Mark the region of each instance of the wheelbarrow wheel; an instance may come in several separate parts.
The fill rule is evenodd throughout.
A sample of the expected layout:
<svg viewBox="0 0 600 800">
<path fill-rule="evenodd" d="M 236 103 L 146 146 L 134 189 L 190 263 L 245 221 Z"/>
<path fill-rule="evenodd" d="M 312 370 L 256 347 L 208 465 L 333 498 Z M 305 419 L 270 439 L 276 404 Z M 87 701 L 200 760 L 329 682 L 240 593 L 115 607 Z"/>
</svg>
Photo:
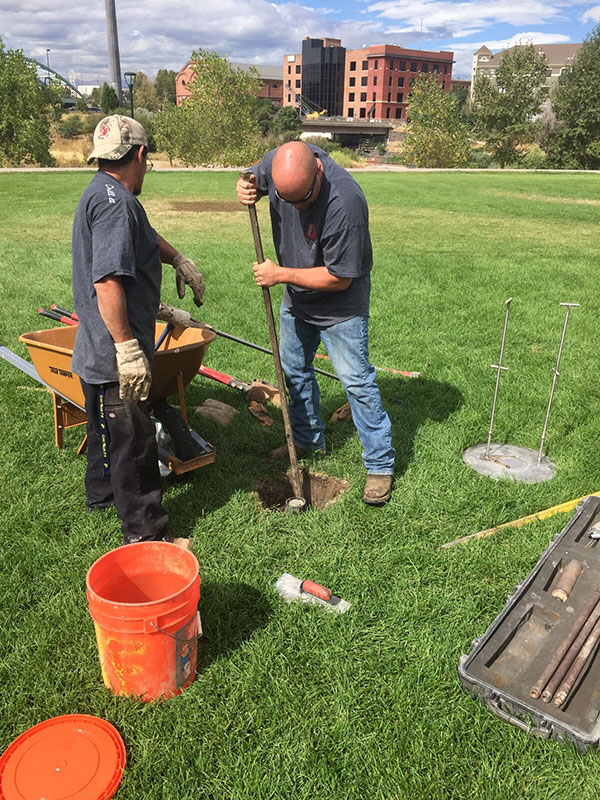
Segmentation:
<svg viewBox="0 0 600 800">
<path fill-rule="evenodd" d="M 183 418 L 175 408 L 168 404 L 166 400 L 154 401 L 152 408 L 152 413 L 164 427 L 171 439 L 175 456 L 182 461 L 187 461 L 193 458 L 198 454 L 196 444 L 191 435 L 190 431 Z"/>
</svg>

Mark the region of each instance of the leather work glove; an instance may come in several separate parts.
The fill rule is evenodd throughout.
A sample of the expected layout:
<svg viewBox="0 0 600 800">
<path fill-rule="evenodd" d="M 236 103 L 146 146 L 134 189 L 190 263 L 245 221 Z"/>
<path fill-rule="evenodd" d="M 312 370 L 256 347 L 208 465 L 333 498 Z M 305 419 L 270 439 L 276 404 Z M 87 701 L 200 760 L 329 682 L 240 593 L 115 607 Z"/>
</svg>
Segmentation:
<svg viewBox="0 0 600 800">
<path fill-rule="evenodd" d="M 176 271 L 176 282 L 179 299 L 183 299 L 185 295 L 185 285 L 187 284 L 192 289 L 194 296 L 194 302 L 198 307 L 202 306 L 205 286 L 203 278 L 193 261 L 187 258 L 180 253 L 177 253 L 173 260 L 173 266 Z"/>
<path fill-rule="evenodd" d="M 123 342 L 115 343 L 117 367 L 120 387 L 120 398 L 124 400 L 136 400 L 145 401 L 148 397 L 152 379 L 150 365 L 145 355 L 141 349 L 136 338 Z"/>
</svg>

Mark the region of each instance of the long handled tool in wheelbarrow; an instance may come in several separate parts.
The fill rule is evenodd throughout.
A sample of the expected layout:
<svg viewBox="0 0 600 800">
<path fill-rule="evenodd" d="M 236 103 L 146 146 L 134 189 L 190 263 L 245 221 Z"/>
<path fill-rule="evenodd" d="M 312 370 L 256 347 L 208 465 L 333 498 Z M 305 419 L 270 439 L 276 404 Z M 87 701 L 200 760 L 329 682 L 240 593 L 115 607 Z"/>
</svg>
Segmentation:
<svg viewBox="0 0 600 800">
<path fill-rule="evenodd" d="M 286 501 L 286 509 L 294 513 L 304 511 L 306 507 L 306 500 L 304 495 L 292 430 L 289 412 L 289 408 L 280 356 L 271 300 L 270 292 L 268 287 L 262 287 L 263 296 L 277 380 L 281 401 L 281 408 L 290 462 L 290 477 L 294 496 Z M 257 260 L 260 263 L 264 262 L 264 256 L 255 203 L 248 206 Z M 241 174 L 248 177 L 251 172 L 247 171 Z"/>
</svg>

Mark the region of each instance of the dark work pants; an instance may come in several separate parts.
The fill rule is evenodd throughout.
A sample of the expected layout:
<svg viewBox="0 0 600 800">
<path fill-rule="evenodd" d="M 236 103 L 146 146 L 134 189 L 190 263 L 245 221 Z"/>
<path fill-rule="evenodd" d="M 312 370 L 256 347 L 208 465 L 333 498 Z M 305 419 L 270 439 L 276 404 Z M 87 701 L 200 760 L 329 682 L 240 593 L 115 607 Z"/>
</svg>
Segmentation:
<svg viewBox="0 0 600 800">
<path fill-rule="evenodd" d="M 87 384 L 81 380 L 86 403 L 88 445 L 85 483 L 88 508 L 102 508 L 114 503 L 118 515 L 121 521 L 124 543 L 168 539 L 168 516 L 162 505 L 162 492 L 154 425 L 151 419 L 147 402 L 119 399 L 119 383 L 108 383 L 101 386 Z M 104 407 L 107 430 L 110 476 L 104 474 L 98 410 L 98 391 L 104 387 Z"/>
</svg>

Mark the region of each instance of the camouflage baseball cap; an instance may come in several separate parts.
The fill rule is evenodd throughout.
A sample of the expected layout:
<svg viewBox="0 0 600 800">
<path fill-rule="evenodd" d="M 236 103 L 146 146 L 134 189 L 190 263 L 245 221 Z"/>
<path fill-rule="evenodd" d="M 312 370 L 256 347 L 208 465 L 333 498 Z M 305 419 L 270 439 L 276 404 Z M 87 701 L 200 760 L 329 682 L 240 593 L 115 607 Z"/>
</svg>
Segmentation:
<svg viewBox="0 0 600 800">
<path fill-rule="evenodd" d="M 119 115 L 112 115 L 102 119 L 95 128 L 93 139 L 94 148 L 87 160 L 88 165 L 96 158 L 101 158 L 109 160 L 118 160 L 128 153 L 132 146 L 137 145 L 148 146 L 147 136 L 141 124 L 132 118 Z"/>
</svg>

